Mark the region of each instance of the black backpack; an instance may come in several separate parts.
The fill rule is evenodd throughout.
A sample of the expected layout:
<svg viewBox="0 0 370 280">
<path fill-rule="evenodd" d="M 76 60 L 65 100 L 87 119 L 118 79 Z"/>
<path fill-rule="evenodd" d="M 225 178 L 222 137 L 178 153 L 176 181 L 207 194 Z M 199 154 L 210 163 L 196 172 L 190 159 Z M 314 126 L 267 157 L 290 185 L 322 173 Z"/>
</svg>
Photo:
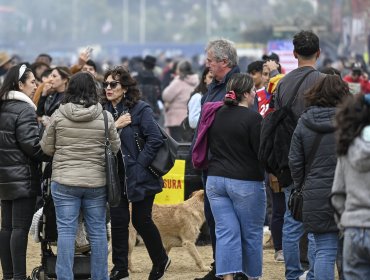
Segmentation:
<svg viewBox="0 0 370 280">
<path fill-rule="evenodd" d="M 292 106 L 297 98 L 299 88 L 306 77 L 315 70 L 313 69 L 306 73 L 296 86 L 293 92 L 294 93 L 285 106 L 270 113 L 263 119 L 261 128 L 259 152 L 258 157 L 267 172 L 272 174 L 278 178 L 279 183 L 282 187 L 286 187 L 292 183 L 292 180 L 288 162 L 288 156 L 290 148 L 290 145 L 293 133 L 297 124 L 297 119 L 292 110 Z"/>
</svg>

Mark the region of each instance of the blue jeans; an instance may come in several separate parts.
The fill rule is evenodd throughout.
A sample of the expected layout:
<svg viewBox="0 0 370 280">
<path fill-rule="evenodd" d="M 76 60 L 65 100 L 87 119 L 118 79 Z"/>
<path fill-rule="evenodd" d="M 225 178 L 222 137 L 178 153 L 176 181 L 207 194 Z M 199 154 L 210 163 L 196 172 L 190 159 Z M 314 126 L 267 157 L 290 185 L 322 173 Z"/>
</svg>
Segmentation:
<svg viewBox="0 0 370 280">
<path fill-rule="evenodd" d="M 300 260 L 300 252 L 299 243 L 301 238 L 304 234 L 303 223 L 295 220 L 292 216 L 291 212 L 288 207 L 288 202 L 290 194 L 293 188 L 293 184 L 284 189 L 286 208 L 285 214 L 284 216 L 283 233 L 282 241 L 283 245 L 283 250 L 285 266 L 285 276 L 287 280 L 297 280 L 304 272 L 301 265 Z M 306 280 L 314 280 L 314 256 L 315 250 L 314 239 L 312 234 L 308 234 L 308 258 L 310 265 L 309 274 L 308 272 Z"/>
<path fill-rule="evenodd" d="M 370 279 L 370 228 L 346 228 L 344 232 L 343 264 L 343 271 L 345 279 L 355 280 Z"/>
<path fill-rule="evenodd" d="M 216 224 L 216 275 L 219 276 L 238 272 L 242 272 L 249 277 L 254 278 L 261 277 L 262 273 L 263 249 L 263 229 L 266 207 L 266 196 L 263 182 L 238 180 L 228 178 L 213 176 L 208 176 L 206 189 L 212 211 Z"/>
<path fill-rule="evenodd" d="M 83 215 L 91 247 L 91 279 L 95 280 L 99 279 L 108 280 L 108 251 L 106 229 L 106 205 L 107 201 L 106 188 L 104 187 L 90 188 L 66 186 L 52 181 L 51 188 L 52 196 L 54 201 L 58 233 L 56 273 L 58 280 L 74 280 L 73 269 L 75 246 L 75 241 L 78 223 L 78 217 L 81 208 Z"/>
<path fill-rule="evenodd" d="M 319 234 L 314 233 L 315 247 L 315 261 L 314 268 L 315 280 L 335 280 L 335 264 L 337 256 L 338 240 L 338 232 L 331 232 L 329 233 L 317 233 Z"/>
</svg>

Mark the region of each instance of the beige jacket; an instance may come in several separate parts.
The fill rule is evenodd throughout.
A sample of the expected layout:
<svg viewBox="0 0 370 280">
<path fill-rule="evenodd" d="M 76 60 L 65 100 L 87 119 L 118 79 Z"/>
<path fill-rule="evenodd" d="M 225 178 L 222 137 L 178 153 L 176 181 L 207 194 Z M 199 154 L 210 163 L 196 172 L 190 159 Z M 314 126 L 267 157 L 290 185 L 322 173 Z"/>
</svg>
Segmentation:
<svg viewBox="0 0 370 280">
<path fill-rule="evenodd" d="M 81 105 L 71 103 L 67 103 L 59 107 L 51 117 L 50 125 L 46 129 L 40 142 L 43 151 L 47 154 L 53 156 L 52 171 L 52 180 L 61 184 L 70 186 L 89 187 L 98 187 L 105 186 L 106 182 L 105 167 L 105 137 L 104 120 L 102 112 L 104 108 L 99 104 L 86 108 Z M 113 153 L 117 153 L 120 147 L 120 139 L 116 129 L 112 115 L 108 112 L 108 118 L 109 136 L 112 146 Z"/>
</svg>

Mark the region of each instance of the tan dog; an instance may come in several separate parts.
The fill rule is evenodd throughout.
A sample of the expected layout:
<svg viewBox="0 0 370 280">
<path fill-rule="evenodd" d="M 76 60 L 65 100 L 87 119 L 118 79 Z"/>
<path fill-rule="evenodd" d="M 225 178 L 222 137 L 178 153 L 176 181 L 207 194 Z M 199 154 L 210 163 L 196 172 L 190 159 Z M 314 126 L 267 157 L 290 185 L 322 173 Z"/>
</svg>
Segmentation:
<svg viewBox="0 0 370 280">
<path fill-rule="evenodd" d="M 189 199 L 181 203 L 173 205 L 153 205 L 152 217 L 154 222 L 157 226 L 161 236 L 164 247 L 167 253 L 168 254 L 173 247 L 185 247 L 194 259 L 198 267 L 203 271 L 209 271 L 211 268 L 205 265 L 195 245 L 195 243 L 200 233 L 200 229 L 205 221 L 204 210 L 204 190 L 200 190 L 193 193 Z M 129 268 L 131 272 L 140 272 L 134 269 L 131 260 L 131 255 L 136 242 L 137 233 L 132 224 L 130 222 L 129 233 L 129 255 L 128 253 Z"/>
</svg>

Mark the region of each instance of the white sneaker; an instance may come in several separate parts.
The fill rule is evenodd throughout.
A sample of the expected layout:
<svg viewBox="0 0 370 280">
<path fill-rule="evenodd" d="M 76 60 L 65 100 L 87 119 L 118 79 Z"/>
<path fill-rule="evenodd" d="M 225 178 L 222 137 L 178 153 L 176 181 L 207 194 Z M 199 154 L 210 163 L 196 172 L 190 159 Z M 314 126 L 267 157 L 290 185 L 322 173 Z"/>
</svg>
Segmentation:
<svg viewBox="0 0 370 280">
<path fill-rule="evenodd" d="M 278 250 L 280 251 L 275 252 L 274 256 L 274 260 L 277 262 L 284 262 L 284 257 L 283 252 L 282 250 Z"/>
<path fill-rule="evenodd" d="M 307 278 L 308 271 L 305 271 L 299 278 L 299 280 L 306 280 L 306 276 Z"/>
</svg>

